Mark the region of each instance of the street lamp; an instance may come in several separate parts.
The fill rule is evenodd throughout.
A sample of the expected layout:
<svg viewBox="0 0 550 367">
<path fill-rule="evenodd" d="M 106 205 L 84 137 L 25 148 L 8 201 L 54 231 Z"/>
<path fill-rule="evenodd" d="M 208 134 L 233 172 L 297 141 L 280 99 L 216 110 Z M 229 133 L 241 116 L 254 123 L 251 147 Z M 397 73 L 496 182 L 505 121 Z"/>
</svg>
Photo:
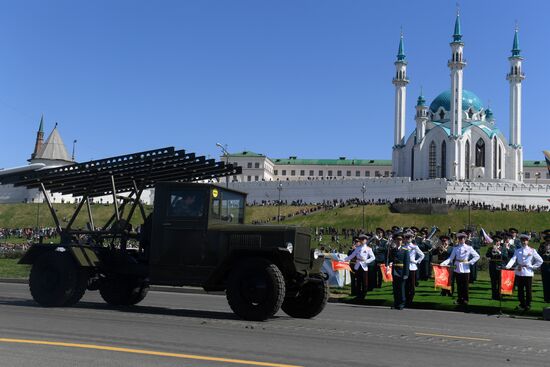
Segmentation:
<svg viewBox="0 0 550 367">
<path fill-rule="evenodd" d="M 365 229 L 365 200 L 366 186 L 363 182 L 361 189 L 362 195 L 362 226 L 363 232 Z"/>
<path fill-rule="evenodd" d="M 453 163 L 453 180 L 456 180 L 458 176 L 457 175 L 457 168 L 458 164 L 455 160 Z"/>
<path fill-rule="evenodd" d="M 278 193 L 278 208 L 277 223 L 281 222 L 280 221 L 280 215 L 281 197 L 281 192 L 283 188 L 282 185 L 282 183 L 278 183 L 277 187 Z"/>
<path fill-rule="evenodd" d="M 521 171 L 518 172 L 519 178 L 518 176 L 519 181 L 523 181 L 523 172 Z"/>
<path fill-rule="evenodd" d="M 536 185 L 538 185 L 538 180 L 541 176 L 541 173 L 540 172 L 536 172 L 535 175 Z"/>
<path fill-rule="evenodd" d="M 471 182 L 468 182 L 468 186 L 466 186 L 466 189 L 468 193 L 468 229 L 471 229 L 471 190 L 472 192 Z"/>
<path fill-rule="evenodd" d="M 222 151 L 222 152 L 226 159 L 225 162 L 226 165 L 228 165 L 229 161 L 229 153 L 227 150 L 227 144 L 223 145 L 220 143 L 216 143 L 216 146 L 220 148 Z M 229 176 L 226 176 L 226 187 L 229 187 Z"/>
</svg>

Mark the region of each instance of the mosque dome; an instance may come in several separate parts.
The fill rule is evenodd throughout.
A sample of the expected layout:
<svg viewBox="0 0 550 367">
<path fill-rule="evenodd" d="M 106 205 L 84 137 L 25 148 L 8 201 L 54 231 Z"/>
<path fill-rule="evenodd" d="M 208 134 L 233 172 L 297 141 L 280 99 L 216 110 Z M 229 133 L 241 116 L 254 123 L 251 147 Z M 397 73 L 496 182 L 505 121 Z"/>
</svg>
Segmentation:
<svg viewBox="0 0 550 367">
<path fill-rule="evenodd" d="M 479 112 L 484 108 L 482 102 L 477 95 L 467 90 L 463 89 L 462 94 L 462 110 L 466 111 L 472 108 L 475 112 Z M 451 95 L 450 89 L 445 91 L 440 94 L 434 99 L 430 105 L 430 110 L 435 113 L 442 107 L 446 111 L 450 111 Z"/>
</svg>

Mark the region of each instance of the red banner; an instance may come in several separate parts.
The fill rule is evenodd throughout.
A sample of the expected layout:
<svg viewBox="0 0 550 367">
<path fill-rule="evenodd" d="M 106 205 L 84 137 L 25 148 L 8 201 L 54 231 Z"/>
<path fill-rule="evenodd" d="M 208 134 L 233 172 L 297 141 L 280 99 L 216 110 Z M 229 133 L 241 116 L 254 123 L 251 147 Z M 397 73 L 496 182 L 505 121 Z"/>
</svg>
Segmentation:
<svg viewBox="0 0 550 367">
<path fill-rule="evenodd" d="M 392 268 L 390 265 L 389 270 L 389 272 L 385 264 L 380 264 L 382 277 L 383 282 L 393 282 L 392 269 Z"/>
<path fill-rule="evenodd" d="M 451 280 L 450 267 L 443 266 L 437 265 L 433 265 L 434 277 L 434 288 L 440 288 L 448 290 L 451 290 Z"/>
<path fill-rule="evenodd" d="M 333 271 L 342 270 L 347 270 L 351 271 L 351 268 L 348 263 L 347 263 L 343 261 L 332 260 L 332 267 Z"/>
<path fill-rule="evenodd" d="M 500 290 L 502 295 L 512 295 L 513 291 L 515 276 L 514 270 L 506 270 L 502 269 L 501 272 L 501 286 Z"/>
</svg>

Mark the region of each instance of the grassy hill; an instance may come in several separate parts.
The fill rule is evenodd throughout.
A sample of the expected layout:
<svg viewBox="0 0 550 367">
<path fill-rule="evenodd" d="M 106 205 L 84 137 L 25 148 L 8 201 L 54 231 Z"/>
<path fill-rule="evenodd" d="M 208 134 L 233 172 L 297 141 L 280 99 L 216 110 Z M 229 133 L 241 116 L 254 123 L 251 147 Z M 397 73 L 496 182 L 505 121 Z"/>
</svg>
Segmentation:
<svg viewBox="0 0 550 367">
<path fill-rule="evenodd" d="M 380 206 L 365 206 L 365 228 L 370 231 L 377 227 L 389 228 L 394 225 L 400 227 L 405 226 L 430 227 L 435 224 L 444 232 L 449 226 L 453 231 L 463 227 L 468 223 L 468 209 L 454 211 L 444 215 L 405 214 L 391 213 L 386 205 Z M 301 210 L 311 208 L 311 206 L 300 207 L 286 206 L 281 206 L 281 215 L 293 214 L 291 218 L 287 218 L 281 223 L 310 227 L 310 228 L 331 226 L 338 228 L 362 228 L 362 206 L 357 206 L 321 211 L 306 215 L 295 214 Z M 504 228 L 515 227 L 521 230 L 535 230 L 540 231 L 550 227 L 550 212 L 539 213 L 531 212 L 494 212 L 482 210 L 471 210 L 471 223 L 482 227 L 489 231 L 500 230 Z M 23 227 L 50 226 L 54 224 L 46 204 L 0 204 L 0 227 L 18 228 Z M 276 217 L 278 208 L 274 206 L 260 207 L 246 207 L 247 222 L 271 220 Z M 105 223 L 114 211 L 111 206 L 96 204 L 92 208 L 96 225 Z M 53 204 L 63 225 L 69 220 L 76 207 L 76 204 Z M 76 219 L 75 227 L 84 227 L 88 220 L 85 207 Z M 134 215 L 133 225 L 138 225 L 141 221 L 140 215 Z M 151 211 L 152 207 L 146 207 L 147 212 Z M 275 224 L 277 220 L 269 222 Z"/>
</svg>

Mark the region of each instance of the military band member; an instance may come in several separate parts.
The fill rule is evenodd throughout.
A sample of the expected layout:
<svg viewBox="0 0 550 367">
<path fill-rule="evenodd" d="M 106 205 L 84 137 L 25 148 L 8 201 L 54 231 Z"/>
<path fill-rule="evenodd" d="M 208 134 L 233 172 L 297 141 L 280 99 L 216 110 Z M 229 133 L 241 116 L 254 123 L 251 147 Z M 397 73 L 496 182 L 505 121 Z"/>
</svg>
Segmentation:
<svg viewBox="0 0 550 367">
<path fill-rule="evenodd" d="M 439 237 L 440 243 L 433 251 L 433 256 L 437 258 L 434 262 L 440 264 L 449 258 L 451 254 L 452 250 L 452 246 L 450 243 L 450 239 L 448 235 L 444 235 Z M 450 275 L 451 277 L 451 290 L 445 289 L 441 289 L 441 296 L 452 296 L 453 292 L 454 284 L 453 271 Z"/>
<path fill-rule="evenodd" d="M 472 246 L 474 250 L 478 253 L 480 252 L 481 246 L 481 242 L 479 238 L 480 237 L 474 237 L 473 238 L 472 233 L 469 229 L 466 233 L 468 235 L 466 243 L 471 246 Z M 477 263 L 473 265 L 472 265 L 470 271 L 471 269 L 471 272 L 469 278 L 469 283 L 472 284 L 477 280 Z"/>
<path fill-rule="evenodd" d="M 385 237 L 385 231 L 381 228 L 377 228 L 376 233 L 377 239 L 375 240 L 376 244 L 373 250 L 375 257 L 376 269 L 375 288 L 381 288 L 383 281 L 381 270 L 381 265 L 386 263 L 386 259 L 388 250 L 387 246 L 389 241 Z"/>
<path fill-rule="evenodd" d="M 357 281 L 356 274 L 354 271 L 350 271 L 351 289 L 351 295 L 353 296 L 357 296 Z M 358 237 L 354 237 L 353 239 L 353 243 L 351 248 L 348 252 L 348 256 L 352 254 L 356 248 L 358 246 L 362 243 L 361 242 Z M 351 260 L 349 264 L 352 269 L 354 268 L 356 263 L 356 259 L 355 258 Z"/>
<path fill-rule="evenodd" d="M 544 242 L 541 245 L 539 249 L 539 254 L 543 260 L 543 264 L 541 266 L 541 271 L 543 287 L 544 299 L 544 303 L 550 303 L 550 234 L 546 234 L 543 238 Z"/>
<path fill-rule="evenodd" d="M 502 238 L 498 236 L 493 236 L 493 244 L 489 247 L 487 251 L 486 256 L 489 262 L 489 271 L 491 283 L 492 297 L 493 300 L 500 300 L 501 296 L 500 291 L 501 274 L 500 271 L 503 266 L 505 266 L 509 259 L 507 249 L 503 246 L 502 242 Z"/>
<path fill-rule="evenodd" d="M 505 267 L 509 270 L 515 264 L 517 264 L 515 268 L 515 276 L 518 292 L 518 297 L 520 304 L 517 308 L 526 311 L 530 309 L 532 294 L 532 281 L 534 274 L 533 270 L 538 268 L 542 265 L 543 261 L 539 254 L 533 248 L 529 247 L 529 236 L 523 233 L 520 237 L 522 247 L 516 250 L 513 256 Z"/>
<path fill-rule="evenodd" d="M 461 232 L 456 235 L 458 243 L 453 249 L 449 258 L 440 264 L 444 266 L 452 264 L 454 267 L 454 271 L 457 284 L 457 289 L 458 293 L 457 304 L 464 306 L 467 306 L 469 299 L 469 281 L 470 267 L 478 261 L 480 257 L 478 253 L 471 246 L 466 244 L 466 240 L 467 236 L 465 232 Z"/>
<path fill-rule="evenodd" d="M 393 279 L 392 283 L 393 291 L 394 304 L 393 308 L 401 311 L 404 307 L 406 302 L 405 285 L 408 281 L 409 275 L 409 267 L 410 257 L 409 252 L 403 245 L 403 236 L 401 233 L 397 233 L 393 236 L 394 246 L 391 247 L 387 261 L 387 272 L 391 268 L 392 275 Z"/>
<path fill-rule="evenodd" d="M 344 259 L 344 261 L 349 261 L 356 258 L 356 263 L 354 267 L 354 270 L 356 274 L 356 283 L 357 299 L 364 299 L 367 292 L 368 280 L 368 266 L 371 262 L 375 261 L 375 257 L 371 249 L 366 244 L 368 237 L 362 233 L 359 237 L 360 243 L 351 254 Z"/>
<path fill-rule="evenodd" d="M 426 239 L 428 234 L 427 229 L 421 229 L 421 236 L 417 238 L 416 244 L 423 253 L 424 257 L 418 266 L 418 270 L 417 279 L 422 280 L 428 280 L 431 276 L 432 251 L 433 246 L 431 240 Z"/>
<path fill-rule="evenodd" d="M 406 298 L 406 305 L 408 306 L 412 305 L 415 293 L 416 281 L 416 272 L 418 268 L 417 265 L 424 259 L 424 255 L 417 245 L 412 242 L 414 236 L 414 232 L 409 231 L 404 233 L 405 245 L 405 249 L 409 251 L 410 262 L 409 263 L 409 276 L 405 286 Z"/>
<path fill-rule="evenodd" d="M 521 242 L 518 236 L 518 230 L 515 228 L 511 228 L 509 229 L 510 237 L 509 242 L 512 248 L 517 249 L 521 248 L 522 246 Z"/>
</svg>

